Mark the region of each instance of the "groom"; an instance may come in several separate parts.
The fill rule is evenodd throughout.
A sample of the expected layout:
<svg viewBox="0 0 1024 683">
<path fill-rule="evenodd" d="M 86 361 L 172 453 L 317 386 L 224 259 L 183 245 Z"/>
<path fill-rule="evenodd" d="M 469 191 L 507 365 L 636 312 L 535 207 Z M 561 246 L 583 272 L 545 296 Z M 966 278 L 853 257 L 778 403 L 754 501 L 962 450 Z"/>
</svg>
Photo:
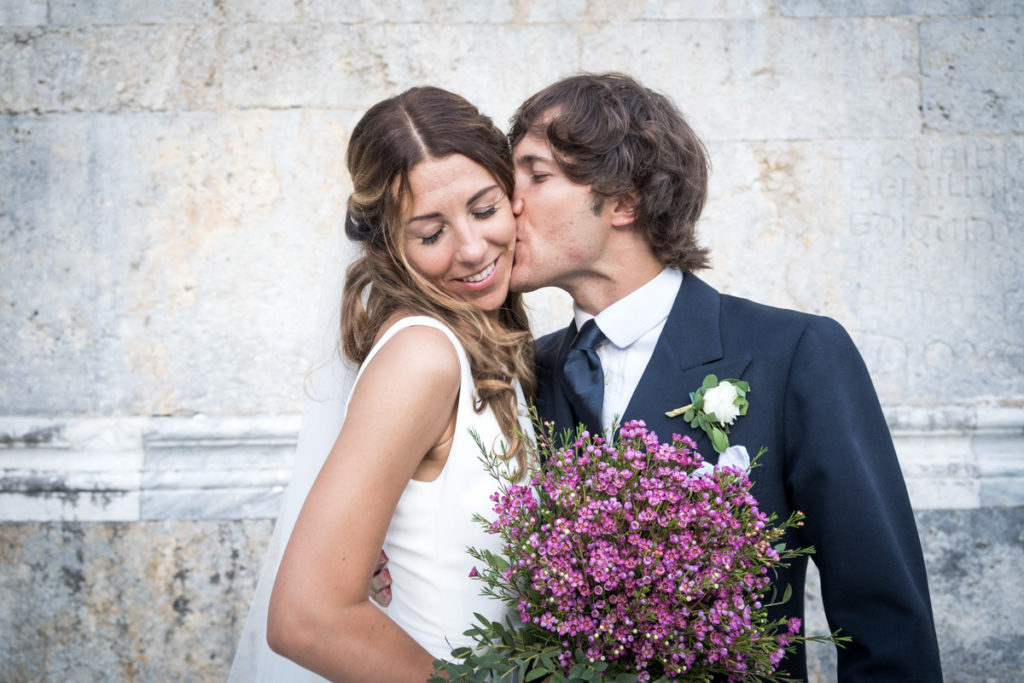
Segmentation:
<svg viewBox="0 0 1024 683">
<path fill-rule="evenodd" d="M 514 115 L 510 135 L 516 172 L 517 245 L 511 285 L 522 292 L 555 285 L 572 295 L 576 317 L 570 327 L 537 340 L 539 393 L 535 400 L 542 417 L 563 428 L 582 422 L 598 429 L 616 419 L 641 419 L 665 440 L 675 433 L 691 435 L 704 457 L 715 454 L 707 436 L 665 413 L 686 403 L 708 373 L 749 383 L 750 413 L 737 419 L 729 435 L 730 443 L 767 451 L 751 474 L 761 509 L 783 521 L 796 509 L 806 514 L 805 526 L 788 538 L 789 547 L 814 546 L 828 624 L 853 640 L 837 654 L 840 681 L 942 681 L 921 546 L 902 475 L 879 403 L 862 359 L 844 329 L 831 319 L 772 308 L 717 292 L 692 273 L 708 265 L 707 252 L 696 243 L 695 226 L 706 196 L 707 162 L 703 145 L 670 101 L 622 74 L 576 75 L 551 85 L 526 101 Z M 775 585 L 794 589 L 791 601 L 768 616 L 803 616 L 806 557 L 780 573 Z M 793 677 L 807 678 L 802 647 L 782 664 Z M 603 373 L 603 379 L 579 379 L 581 370 Z"/>
</svg>

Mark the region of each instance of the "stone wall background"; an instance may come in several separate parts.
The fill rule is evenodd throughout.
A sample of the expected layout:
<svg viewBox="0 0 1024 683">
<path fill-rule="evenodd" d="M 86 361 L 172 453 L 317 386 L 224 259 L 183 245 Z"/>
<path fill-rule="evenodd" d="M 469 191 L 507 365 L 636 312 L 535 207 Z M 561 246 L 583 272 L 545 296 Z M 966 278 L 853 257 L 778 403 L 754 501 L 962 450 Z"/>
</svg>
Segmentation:
<svg viewBox="0 0 1024 683">
<path fill-rule="evenodd" d="M 865 355 L 885 407 L 917 514 L 928 566 L 946 677 L 949 681 L 1015 680 L 1024 661 L 1024 364 L 1024 3 L 1012 0 L 718 0 L 420 1 L 236 0 L 0 0 L 0 680 L 220 680 L 226 674 L 289 466 L 326 276 L 345 263 L 337 230 L 349 190 L 343 154 L 351 126 L 369 105 L 414 84 L 431 83 L 462 93 L 503 124 L 521 99 L 558 77 L 580 70 L 625 70 L 672 97 L 707 142 L 713 165 L 710 200 L 700 230 L 715 259 L 706 279 L 732 293 L 835 317 L 848 328 Z M 555 291 L 531 296 L 536 332 L 555 329 L 567 318 L 567 300 Z M 832 652 L 814 652 L 815 679 L 831 680 Z"/>
</svg>

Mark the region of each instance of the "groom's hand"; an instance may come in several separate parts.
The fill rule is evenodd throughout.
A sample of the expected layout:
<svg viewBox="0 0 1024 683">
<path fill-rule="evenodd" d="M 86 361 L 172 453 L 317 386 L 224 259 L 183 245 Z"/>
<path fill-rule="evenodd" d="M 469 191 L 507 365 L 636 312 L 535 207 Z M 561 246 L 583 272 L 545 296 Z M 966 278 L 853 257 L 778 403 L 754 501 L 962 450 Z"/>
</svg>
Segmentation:
<svg viewBox="0 0 1024 683">
<path fill-rule="evenodd" d="M 386 567 L 388 559 L 383 550 L 380 550 L 368 588 L 368 596 L 383 607 L 387 607 L 392 598 L 391 587 L 391 578 L 390 573 Z"/>
</svg>

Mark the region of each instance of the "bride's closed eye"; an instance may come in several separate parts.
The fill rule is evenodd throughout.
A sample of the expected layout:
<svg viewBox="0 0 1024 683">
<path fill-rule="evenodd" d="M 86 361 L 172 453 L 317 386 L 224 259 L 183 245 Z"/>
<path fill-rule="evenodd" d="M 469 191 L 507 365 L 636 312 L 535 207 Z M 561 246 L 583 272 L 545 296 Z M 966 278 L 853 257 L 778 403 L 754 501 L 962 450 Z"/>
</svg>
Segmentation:
<svg viewBox="0 0 1024 683">
<path fill-rule="evenodd" d="M 488 208 L 480 211 L 476 211 L 472 212 L 472 216 L 478 220 L 482 220 L 487 218 L 493 215 L 497 212 L 497 206 L 492 206 Z"/>
<path fill-rule="evenodd" d="M 443 231 L 445 226 L 442 224 L 435 232 L 429 235 L 420 238 L 421 243 L 429 245 L 435 243 L 440 237 Z"/>
</svg>

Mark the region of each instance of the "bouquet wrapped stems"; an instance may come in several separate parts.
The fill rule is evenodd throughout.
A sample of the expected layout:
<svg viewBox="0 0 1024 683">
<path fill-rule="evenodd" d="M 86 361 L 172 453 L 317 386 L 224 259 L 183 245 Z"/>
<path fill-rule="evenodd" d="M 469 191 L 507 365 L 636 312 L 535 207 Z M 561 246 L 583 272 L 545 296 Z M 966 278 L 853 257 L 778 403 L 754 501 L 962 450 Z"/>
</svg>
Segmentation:
<svg viewBox="0 0 1024 683">
<path fill-rule="evenodd" d="M 511 482 L 501 476 L 503 462 L 483 449 L 483 461 L 499 482 L 491 519 L 478 515 L 480 523 L 503 539 L 503 554 L 468 549 L 479 562 L 475 572 L 484 593 L 507 604 L 515 616 L 503 624 L 480 618 L 466 632 L 477 645 L 452 651 L 452 660 L 435 662 L 436 669 L 457 680 L 646 681 L 789 680 L 778 665 L 800 636 L 800 618 L 767 620 L 772 570 L 812 548 L 788 549 L 782 541 L 787 530 L 803 524 L 800 512 L 779 524 L 758 509 L 746 471 L 729 467 L 706 470 L 693 442 L 685 437 L 664 443 L 639 420 L 623 424 L 610 441 L 584 431 L 556 437 L 551 424 L 537 424 L 536 456 L 541 464 L 527 483 Z M 835 633 L 824 640 L 842 641 Z"/>
</svg>

